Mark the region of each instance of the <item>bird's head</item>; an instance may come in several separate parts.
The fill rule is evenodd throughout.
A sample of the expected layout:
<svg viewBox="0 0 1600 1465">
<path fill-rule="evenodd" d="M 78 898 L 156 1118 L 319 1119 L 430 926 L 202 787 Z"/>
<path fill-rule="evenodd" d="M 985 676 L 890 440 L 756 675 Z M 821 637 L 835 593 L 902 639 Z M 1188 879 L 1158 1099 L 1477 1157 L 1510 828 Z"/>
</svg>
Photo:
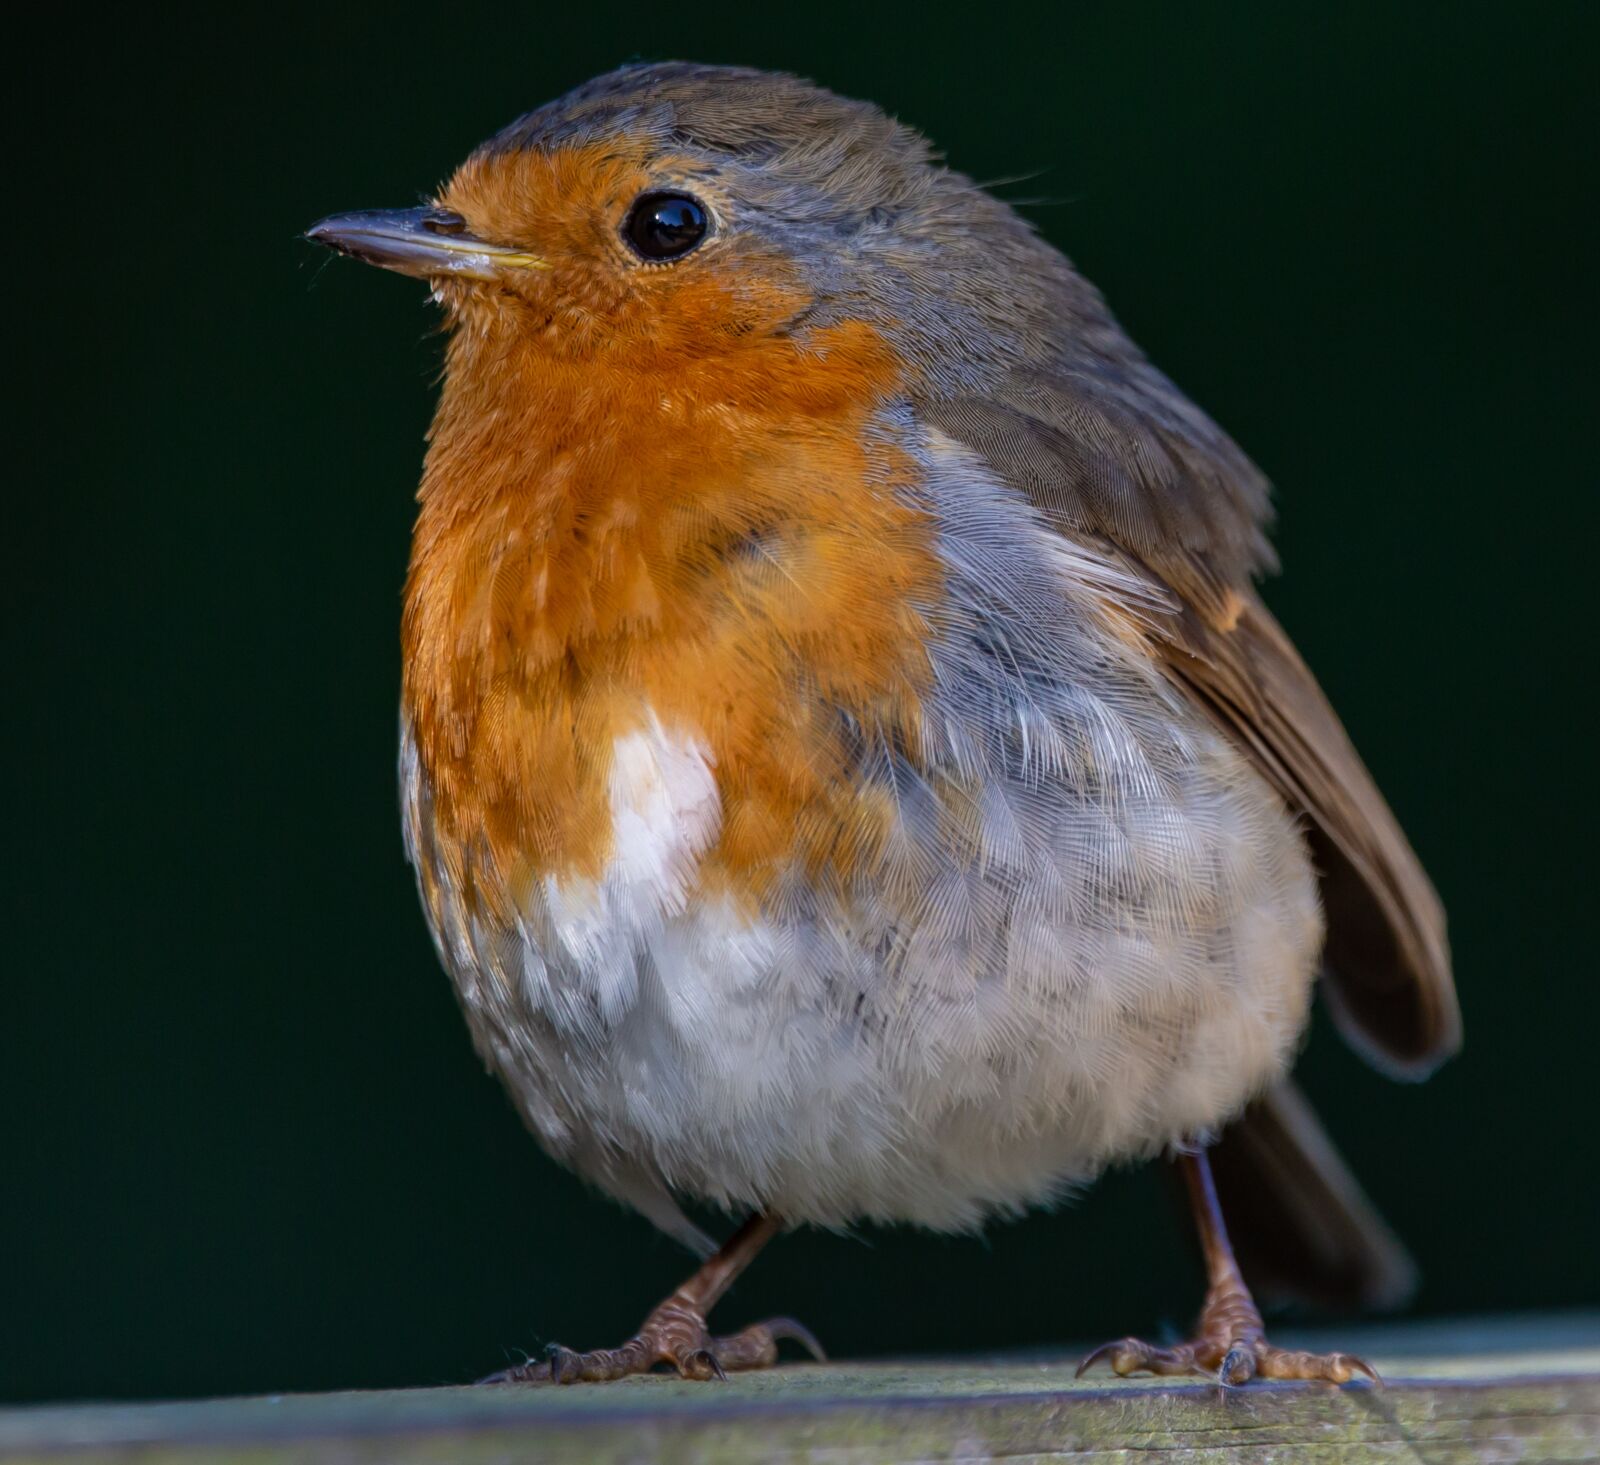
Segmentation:
<svg viewBox="0 0 1600 1465">
<path fill-rule="evenodd" d="M 357 258 L 427 280 L 455 326 L 500 352 L 510 339 L 549 353 L 658 369 L 666 359 L 718 356 L 854 320 L 890 337 L 898 359 L 914 368 L 971 371 L 1008 354 L 1069 267 L 1008 207 L 940 164 L 922 137 L 868 104 L 841 98 L 792 76 L 672 63 L 626 68 L 597 79 L 513 123 L 474 152 L 428 207 L 337 215 L 312 226 L 307 237 Z"/>
</svg>

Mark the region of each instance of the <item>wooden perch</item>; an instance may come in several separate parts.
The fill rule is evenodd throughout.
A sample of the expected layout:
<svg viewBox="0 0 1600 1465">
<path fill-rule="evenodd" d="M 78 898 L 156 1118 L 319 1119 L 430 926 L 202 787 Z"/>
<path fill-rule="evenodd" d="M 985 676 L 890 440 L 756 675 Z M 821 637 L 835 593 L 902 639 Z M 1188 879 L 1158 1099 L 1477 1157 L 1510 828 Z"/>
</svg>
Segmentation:
<svg viewBox="0 0 1600 1465">
<path fill-rule="evenodd" d="M 1266 1384 L 1228 1392 L 1203 1381 L 1073 1379 L 1071 1363 L 1054 1357 L 791 1366 L 704 1385 L 658 1376 L 604 1385 L 459 1388 L 254 1398 L 131 1406 L 93 1405 L 0 1410 L 0 1461 L 138 1461 L 143 1465 L 381 1461 L 404 1465 L 475 1465 L 479 1462 L 810 1461 L 847 1465 L 916 1460 L 1130 1460 L 1156 1450 L 1206 1462 L 1571 1461 L 1600 1459 L 1600 1318 L 1590 1316 L 1344 1331 L 1336 1343 L 1365 1351 L 1385 1376 L 1387 1387 Z"/>
</svg>

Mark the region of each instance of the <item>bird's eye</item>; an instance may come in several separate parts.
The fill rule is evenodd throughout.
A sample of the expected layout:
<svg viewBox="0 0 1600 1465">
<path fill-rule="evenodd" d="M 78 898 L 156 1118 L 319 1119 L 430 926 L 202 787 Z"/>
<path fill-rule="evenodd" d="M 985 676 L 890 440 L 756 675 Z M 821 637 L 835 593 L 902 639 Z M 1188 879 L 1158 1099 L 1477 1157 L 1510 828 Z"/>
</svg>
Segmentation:
<svg viewBox="0 0 1600 1465">
<path fill-rule="evenodd" d="M 624 225 L 623 233 L 634 249 L 646 260 L 661 261 L 675 259 L 689 252 L 706 236 L 710 225 L 707 211 L 697 200 L 685 194 L 666 192 L 651 192 L 640 196 L 635 202 Z"/>
</svg>

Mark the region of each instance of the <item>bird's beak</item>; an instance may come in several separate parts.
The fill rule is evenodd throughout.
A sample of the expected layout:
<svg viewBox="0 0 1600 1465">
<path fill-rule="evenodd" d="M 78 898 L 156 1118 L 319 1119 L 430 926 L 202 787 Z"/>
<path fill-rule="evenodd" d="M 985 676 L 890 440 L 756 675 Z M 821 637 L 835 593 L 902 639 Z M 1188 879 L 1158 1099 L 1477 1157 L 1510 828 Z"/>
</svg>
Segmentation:
<svg viewBox="0 0 1600 1465">
<path fill-rule="evenodd" d="M 306 230 L 305 238 L 362 261 L 422 279 L 452 276 L 488 281 L 517 269 L 549 269 L 549 262 L 539 256 L 487 242 L 468 233 L 465 219 L 452 211 L 434 206 L 408 209 L 360 211 L 326 217 Z"/>
</svg>

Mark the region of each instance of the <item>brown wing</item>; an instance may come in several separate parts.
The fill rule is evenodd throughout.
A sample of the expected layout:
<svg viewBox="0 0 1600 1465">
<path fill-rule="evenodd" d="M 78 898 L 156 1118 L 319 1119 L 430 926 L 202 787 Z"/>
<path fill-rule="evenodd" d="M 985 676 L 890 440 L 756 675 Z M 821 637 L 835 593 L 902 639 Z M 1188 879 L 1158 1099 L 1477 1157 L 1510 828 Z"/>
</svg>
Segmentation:
<svg viewBox="0 0 1600 1465">
<path fill-rule="evenodd" d="M 1072 360 L 1015 370 L 993 393 L 918 403 L 925 421 L 978 453 L 1065 534 L 1106 546 L 1168 591 L 1175 610 L 1159 624 L 1153 645 L 1174 680 L 1205 706 L 1251 756 L 1293 809 L 1307 816 L 1327 917 L 1327 992 L 1343 1033 L 1376 1065 L 1397 1076 L 1420 1077 L 1458 1047 L 1460 1030 L 1441 905 L 1420 864 L 1312 675 L 1252 588 L 1253 575 L 1273 565 L 1263 528 L 1269 513 L 1267 484 L 1236 446 L 1111 328 L 1093 354 L 1081 350 Z"/>
<path fill-rule="evenodd" d="M 1377 1066 L 1401 1077 L 1422 1077 L 1460 1045 L 1460 1025 L 1441 904 L 1424 871 L 1314 678 L 1270 613 L 1252 591 L 1243 593 L 1232 625 L 1209 623 L 1190 611 L 1170 643 L 1169 668 L 1235 735 L 1292 806 L 1311 815 L 1309 838 L 1329 925 L 1325 951 L 1330 1005 L 1345 1034 Z"/>
</svg>

